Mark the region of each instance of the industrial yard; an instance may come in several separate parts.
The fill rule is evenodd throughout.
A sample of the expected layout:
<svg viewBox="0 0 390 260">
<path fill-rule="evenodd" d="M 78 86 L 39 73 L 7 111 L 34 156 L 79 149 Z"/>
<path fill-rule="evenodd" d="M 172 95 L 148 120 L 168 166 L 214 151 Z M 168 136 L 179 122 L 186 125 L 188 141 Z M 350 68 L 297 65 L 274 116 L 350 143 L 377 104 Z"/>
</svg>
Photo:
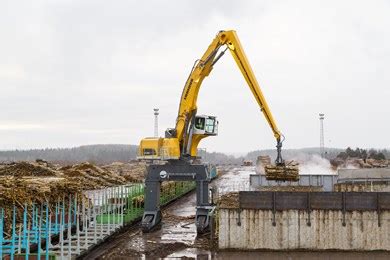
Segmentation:
<svg viewBox="0 0 390 260">
<path fill-rule="evenodd" d="M 19 255 L 32 257 L 37 255 L 61 258 L 100 259 L 114 259 L 126 257 L 164 257 L 202 257 L 224 259 L 235 259 L 238 250 L 244 250 L 248 259 L 262 256 L 271 258 L 280 256 L 267 250 L 283 251 L 294 250 L 290 253 L 282 253 L 293 257 L 310 259 L 312 250 L 323 252 L 318 254 L 337 258 L 372 257 L 379 259 L 388 259 L 390 249 L 390 200 L 388 190 L 390 186 L 390 173 L 387 168 L 376 168 L 334 171 L 329 167 L 329 175 L 300 175 L 300 182 L 282 183 L 275 181 L 261 181 L 264 177 L 260 162 L 255 166 L 220 165 L 217 169 L 218 175 L 210 184 L 213 203 L 216 207 L 211 231 L 199 236 L 195 224 L 195 211 L 196 199 L 195 186 L 188 183 L 165 183 L 161 188 L 163 222 L 155 232 L 143 232 L 139 223 L 144 205 L 144 182 L 146 167 L 144 163 L 115 163 L 99 166 L 87 163 L 64 166 L 52 164 L 42 160 L 31 162 L 3 163 L 0 170 L 2 182 L 0 205 L 4 215 L 0 219 L 3 232 L 2 253 L 6 255 L 13 250 Z M 266 250 L 254 254 L 253 250 Z M 297 250 L 305 250 L 310 252 L 293 252 Z M 261 234 L 274 234 L 265 237 Z M 330 184 L 334 188 L 327 190 Z"/>
<path fill-rule="evenodd" d="M 98 248 L 87 255 L 85 259 L 92 259 L 97 258 L 108 259 L 133 256 L 134 257 L 178 257 L 201 258 L 233 259 L 239 255 L 254 259 L 260 257 L 276 258 L 283 254 L 302 259 L 312 259 L 313 254 L 309 252 L 274 253 L 266 252 L 240 252 L 228 250 L 241 248 L 246 251 L 250 248 L 229 246 L 224 245 L 227 228 L 239 228 L 237 215 L 228 217 L 224 215 L 227 210 L 233 211 L 236 215 L 239 208 L 238 194 L 236 190 L 255 190 L 249 185 L 248 178 L 254 171 L 254 167 L 224 167 L 225 174 L 213 181 L 212 186 L 218 195 L 219 220 L 225 223 L 218 222 L 213 234 L 197 236 L 194 221 L 195 194 L 190 194 L 186 196 L 164 209 L 164 221 L 161 229 L 153 233 L 142 234 L 140 227 L 135 227 L 123 233 L 117 235 L 103 246 Z M 317 252 L 316 255 L 334 257 L 338 259 L 361 257 L 374 257 L 378 259 L 388 259 L 389 253 L 383 252 L 366 253 L 358 252 L 343 252 Z M 258 227 L 267 230 L 258 223 L 252 223 L 253 227 L 246 227 L 245 221 L 253 222 L 244 212 L 241 219 L 243 228 L 250 232 L 259 232 Z M 256 239 L 248 239 L 236 230 L 232 231 L 237 237 L 229 240 L 248 245 L 248 241 L 260 241 Z M 265 225 L 272 229 L 272 217 L 260 218 L 265 220 Z M 281 242 L 274 241 L 278 244 L 282 242 L 295 241 L 292 237 L 288 240 L 282 237 L 274 237 Z M 389 219 L 388 212 L 382 219 L 387 223 L 386 232 L 389 231 Z M 278 225 L 280 229 L 287 224 L 278 221 Z M 389 246 L 389 240 L 385 240 L 382 245 Z M 304 225 L 307 217 L 302 214 Z M 318 229 L 313 222 L 312 230 Z M 298 215 L 291 218 L 298 221 Z M 312 215 L 314 221 L 318 216 Z M 232 224 L 226 223 L 229 218 Z M 260 233 L 252 233 L 257 237 Z M 383 237 L 389 239 L 386 233 Z M 269 234 L 274 233 L 270 229 Z M 280 250 L 286 250 L 279 248 L 273 248 Z M 355 251 L 365 251 L 356 249 Z"/>
<path fill-rule="evenodd" d="M 86 163 L 64 166 L 54 165 L 40 159 L 35 162 L 21 162 L 5 163 L 0 166 L 0 253 L 5 256 L 11 256 L 20 255 L 28 257 L 41 257 L 73 258 L 86 252 L 92 247 L 101 243 L 123 227 L 135 224 L 142 214 L 144 202 L 144 189 L 145 163 L 114 163 L 107 165 L 97 166 L 90 163 Z M 191 191 L 195 187 L 190 183 L 174 182 L 168 182 L 161 186 L 161 204 L 163 205 Z"/>
<path fill-rule="evenodd" d="M 78 1 L 22 1 L 0 0 L 0 113 L 0 260 L 143 259 L 273 259 L 282 260 L 315 259 L 390 259 L 390 128 L 388 99 L 390 95 L 390 6 L 387 0 L 322 1 L 318 0 L 276 1 L 179 1 L 92 0 Z"/>
</svg>

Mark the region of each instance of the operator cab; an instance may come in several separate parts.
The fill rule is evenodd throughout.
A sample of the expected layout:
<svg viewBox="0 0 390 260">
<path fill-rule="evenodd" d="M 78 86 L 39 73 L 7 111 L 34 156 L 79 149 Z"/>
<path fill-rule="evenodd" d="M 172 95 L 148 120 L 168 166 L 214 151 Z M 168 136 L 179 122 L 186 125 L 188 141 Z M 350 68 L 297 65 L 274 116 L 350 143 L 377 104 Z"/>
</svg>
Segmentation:
<svg viewBox="0 0 390 260">
<path fill-rule="evenodd" d="M 194 134 L 205 135 L 209 135 L 214 136 L 218 134 L 218 122 L 215 116 L 199 115 L 195 117 L 195 122 L 193 127 L 194 131 Z"/>
</svg>

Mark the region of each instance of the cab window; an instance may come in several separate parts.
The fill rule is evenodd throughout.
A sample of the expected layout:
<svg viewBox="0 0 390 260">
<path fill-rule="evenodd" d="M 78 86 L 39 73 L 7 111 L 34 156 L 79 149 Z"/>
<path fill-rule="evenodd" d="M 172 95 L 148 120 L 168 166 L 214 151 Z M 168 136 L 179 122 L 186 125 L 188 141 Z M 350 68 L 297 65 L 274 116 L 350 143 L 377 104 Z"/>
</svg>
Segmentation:
<svg viewBox="0 0 390 260">
<path fill-rule="evenodd" d="M 206 122 L 205 131 L 209 133 L 213 133 L 214 131 L 214 121 L 216 120 L 212 119 L 208 119 L 210 118 L 206 119 Z"/>
<path fill-rule="evenodd" d="M 199 117 L 195 119 L 195 127 L 200 130 L 204 130 L 205 124 L 205 118 L 204 118 Z"/>
</svg>

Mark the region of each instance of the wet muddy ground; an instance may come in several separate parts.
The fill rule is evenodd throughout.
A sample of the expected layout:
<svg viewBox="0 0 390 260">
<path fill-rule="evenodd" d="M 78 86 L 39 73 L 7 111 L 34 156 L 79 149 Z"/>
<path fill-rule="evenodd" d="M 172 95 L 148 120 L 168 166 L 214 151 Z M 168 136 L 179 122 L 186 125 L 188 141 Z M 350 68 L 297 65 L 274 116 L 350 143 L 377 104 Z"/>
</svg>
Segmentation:
<svg viewBox="0 0 390 260">
<path fill-rule="evenodd" d="M 382 252 L 363 253 L 355 252 L 271 252 L 258 251 L 254 252 L 230 251 L 218 251 L 215 246 L 215 239 L 210 239 L 210 234 L 206 234 L 201 236 L 197 236 L 194 222 L 196 201 L 196 193 L 192 192 L 167 207 L 163 211 L 163 219 L 161 228 L 151 233 L 142 233 L 141 229 L 136 225 L 118 234 L 113 236 L 106 242 L 90 252 L 84 259 L 147 259 L 151 258 L 208 259 L 214 258 L 219 259 L 328 259 L 390 259 L 390 253 Z M 220 196 L 230 191 L 249 190 L 249 174 L 254 172 L 254 167 L 243 167 L 233 168 L 231 167 L 226 169 L 224 175 L 213 181 L 211 185 L 215 191 L 216 196 Z"/>
</svg>

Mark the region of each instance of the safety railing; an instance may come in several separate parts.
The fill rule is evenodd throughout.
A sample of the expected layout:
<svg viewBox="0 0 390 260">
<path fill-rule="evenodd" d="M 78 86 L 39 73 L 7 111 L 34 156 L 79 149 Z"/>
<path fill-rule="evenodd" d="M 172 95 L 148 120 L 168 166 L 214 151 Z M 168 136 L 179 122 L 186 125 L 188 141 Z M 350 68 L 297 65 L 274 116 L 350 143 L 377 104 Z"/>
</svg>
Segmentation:
<svg viewBox="0 0 390 260">
<path fill-rule="evenodd" d="M 134 183 L 133 184 L 111 187 L 99 190 L 87 191 L 77 194 L 69 194 L 65 197 L 59 198 L 55 201 L 20 205 L 15 202 L 14 204 L 0 207 L 0 259 L 30 258 L 43 259 L 68 259 L 76 257 L 104 240 L 125 225 L 130 224 L 141 218 L 144 210 L 144 183 Z M 160 204 L 165 205 L 195 188 L 195 182 L 168 182 L 161 186 Z"/>
</svg>

